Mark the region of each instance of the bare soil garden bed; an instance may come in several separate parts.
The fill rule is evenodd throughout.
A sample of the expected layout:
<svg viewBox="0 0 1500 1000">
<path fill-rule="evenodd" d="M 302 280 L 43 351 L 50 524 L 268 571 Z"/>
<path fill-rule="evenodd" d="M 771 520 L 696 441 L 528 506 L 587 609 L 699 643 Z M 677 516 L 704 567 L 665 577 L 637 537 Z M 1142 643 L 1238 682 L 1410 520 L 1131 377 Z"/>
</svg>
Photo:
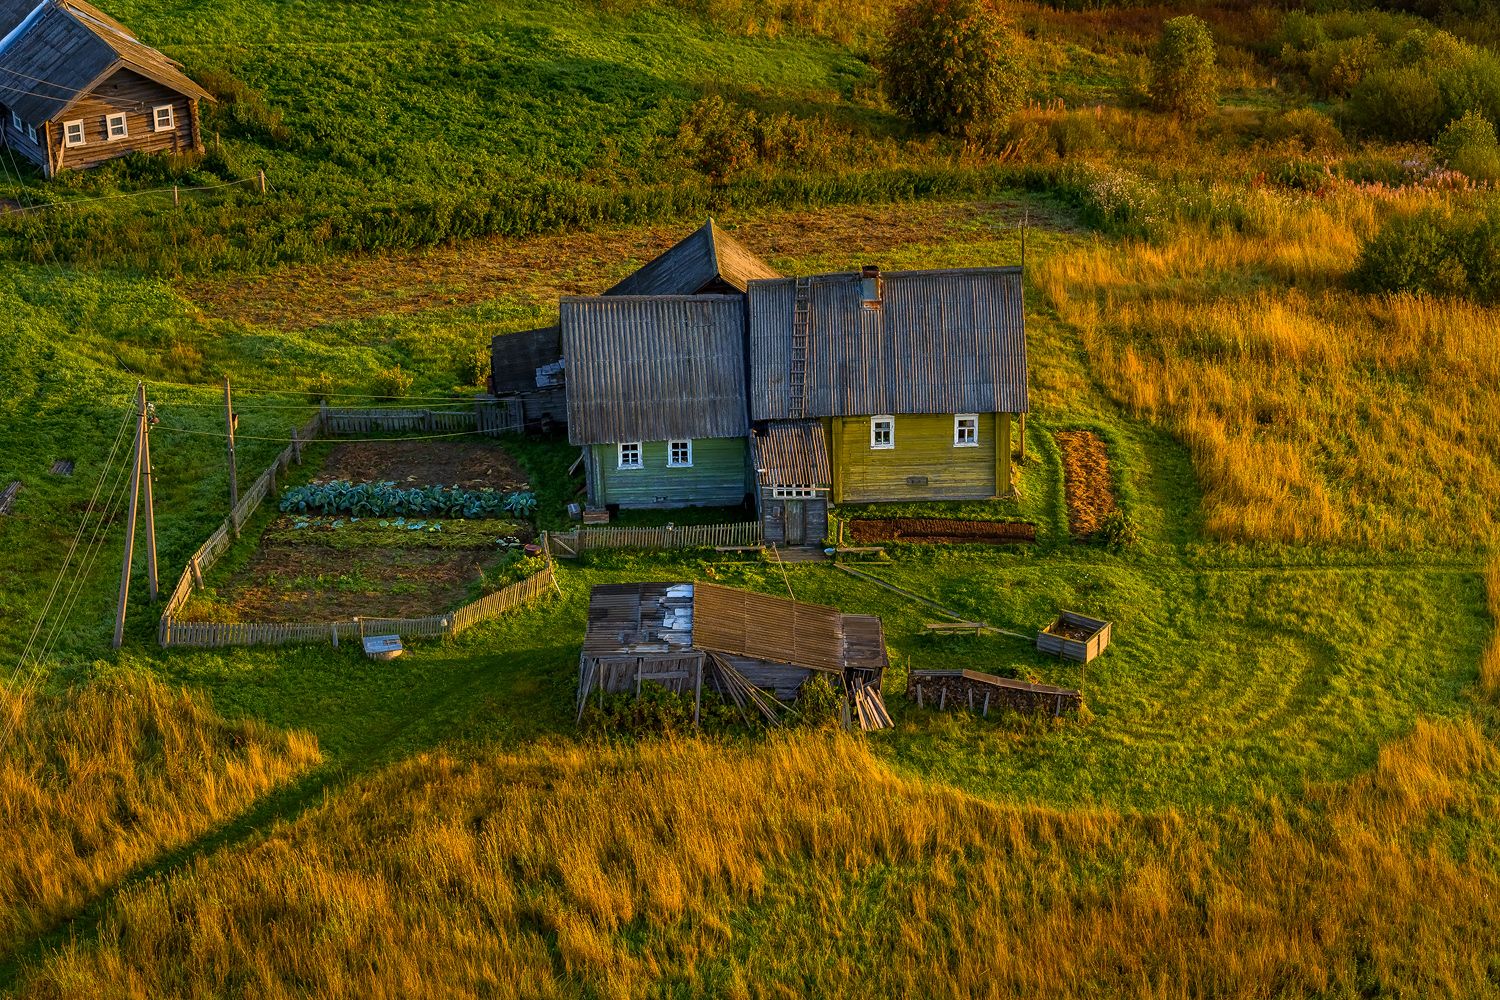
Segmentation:
<svg viewBox="0 0 1500 1000">
<path fill-rule="evenodd" d="M 493 571 L 506 556 L 495 545 L 482 549 L 390 548 L 344 549 L 318 545 L 263 543 L 246 565 L 208 595 L 192 598 L 179 617 L 184 621 L 293 623 L 346 620 L 356 617 L 421 617 L 462 606 L 482 571 Z"/>
<path fill-rule="evenodd" d="M 986 544 L 1002 544 L 1035 541 L 1035 526 L 1028 522 L 995 522 L 963 520 L 946 518 L 856 518 L 849 523 L 849 533 L 852 540 L 859 543 L 894 541 L 917 543 Z"/>
<path fill-rule="evenodd" d="M 487 488 L 503 491 L 529 488 L 526 474 L 518 462 L 498 445 L 473 442 L 391 441 L 340 443 L 332 448 L 317 481 L 394 482 L 404 487 L 442 485 L 477 490 Z"/>
<path fill-rule="evenodd" d="M 1068 510 L 1069 531 L 1076 538 L 1085 538 L 1097 532 L 1105 516 L 1117 509 L 1109 456 L 1104 440 L 1091 430 L 1057 431 L 1055 435 L 1060 448 L 1065 478 L 1065 492 Z"/>
</svg>

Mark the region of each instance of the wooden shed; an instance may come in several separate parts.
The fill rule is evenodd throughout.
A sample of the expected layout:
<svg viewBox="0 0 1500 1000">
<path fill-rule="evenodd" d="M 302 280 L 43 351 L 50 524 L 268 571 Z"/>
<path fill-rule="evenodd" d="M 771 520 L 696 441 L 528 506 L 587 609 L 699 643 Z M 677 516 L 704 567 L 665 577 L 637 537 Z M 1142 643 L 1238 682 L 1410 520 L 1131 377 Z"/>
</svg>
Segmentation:
<svg viewBox="0 0 1500 1000">
<path fill-rule="evenodd" d="M 831 473 L 823 424 L 815 420 L 773 422 L 756 428 L 751 439 L 751 457 L 756 476 L 758 509 L 766 544 L 795 547 L 820 544 L 828 535 L 828 516 Z"/>
<path fill-rule="evenodd" d="M 736 505 L 745 501 L 750 492 L 743 358 L 743 298 L 737 294 L 565 297 L 561 307 L 563 349 L 568 361 L 567 396 L 569 441 L 583 447 L 590 507 L 653 508 Z"/>
<path fill-rule="evenodd" d="M 750 418 L 759 426 L 815 420 L 823 424 L 831 469 L 830 498 L 833 503 L 981 499 L 1012 494 L 1013 418 L 1028 411 L 1027 365 L 1020 268 L 1000 267 L 882 273 L 874 267 L 858 272 L 752 282 L 748 293 Z"/>
<path fill-rule="evenodd" d="M 692 694 L 697 705 L 706 687 L 743 710 L 776 719 L 778 707 L 796 701 L 803 684 L 821 673 L 846 694 L 851 719 L 867 729 L 890 725 L 879 692 L 888 661 L 881 621 L 871 616 L 846 615 L 830 607 L 704 583 L 637 583 L 595 586 L 591 592 L 588 625 L 580 661 L 577 702 L 580 719 L 590 694 L 639 694 L 644 684 L 655 683 L 680 694 Z"/>
<path fill-rule="evenodd" d="M 561 326 L 555 325 L 541 329 L 496 335 L 492 338 L 491 351 L 492 369 L 487 388 L 494 396 L 515 401 L 520 405 L 525 426 L 545 432 L 554 424 L 560 427 L 566 420 L 566 398 L 565 365 L 562 359 Z"/>
<path fill-rule="evenodd" d="M 128 28 L 84 0 L 0 0 L 0 140 L 50 177 L 63 170 L 87 168 L 132 153 L 202 151 L 198 101 L 212 97 L 183 73 L 181 65 L 139 41 Z"/>
</svg>

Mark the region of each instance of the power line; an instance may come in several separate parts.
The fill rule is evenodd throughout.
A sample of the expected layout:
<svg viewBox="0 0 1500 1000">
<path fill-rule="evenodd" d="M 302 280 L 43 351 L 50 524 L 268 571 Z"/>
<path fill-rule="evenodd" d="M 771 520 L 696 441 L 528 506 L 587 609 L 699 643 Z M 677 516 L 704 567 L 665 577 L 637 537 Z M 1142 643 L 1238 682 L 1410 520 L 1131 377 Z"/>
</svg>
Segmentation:
<svg viewBox="0 0 1500 1000">
<path fill-rule="evenodd" d="M 362 439 L 339 437 L 335 439 L 337 443 L 388 443 L 394 441 L 413 441 L 434 440 L 447 438 L 477 436 L 478 431 L 453 432 L 410 436 Z M 227 432 L 196 430 L 159 424 L 153 430 L 164 431 L 227 439 Z M 285 443 L 289 438 L 281 437 L 249 436 L 235 433 L 235 441 L 258 441 L 278 443 Z"/>
<path fill-rule="evenodd" d="M 243 388 L 237 386 L 234 390 L 236 395 L 269 396 L 285 396 L 306 395 L 313 390 L 303 389 L 265 389 Z M 222 386 L 175 382 L 161 379 L 141 378 L 149 385 L 204 391 L 221 392 Z M 445 396 L 413 396 L 401 397 L 401 402 L 438 401 L 453 403 L 464 402 L 451 395 Z M 332 392 L 326 393 L 319 391 L 318 395 L 327 399 L 336 398 L 366 400 L 377 394 L 373 393 L 344 393 Z M 179 402 L 172 405 L 184 405 Z"/>
<path fill-rule="evenodd" d="M 258 183 L 258 178 L 247 178 L 238 180 L 211 185 L 167 187 L 88 198 L 45 203 L 12 210 L 16 215 L 28 212 L 93 204 L 99 202 L 138 197 L 153 194 L 206 191 L 241 185 Z"/>
</svg>

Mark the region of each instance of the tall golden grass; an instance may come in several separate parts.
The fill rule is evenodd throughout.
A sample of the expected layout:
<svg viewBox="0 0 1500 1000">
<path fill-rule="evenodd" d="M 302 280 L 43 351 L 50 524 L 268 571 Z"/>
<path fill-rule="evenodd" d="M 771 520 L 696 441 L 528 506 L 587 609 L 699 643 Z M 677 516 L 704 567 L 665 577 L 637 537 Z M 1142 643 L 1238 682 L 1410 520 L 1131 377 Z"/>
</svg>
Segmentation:
<svg viewBox="0 0 1500 1000">
<path fill-rule="evenodd" d="M 1479 674 L 1481 690 L 1491 698 L 1500 697 L 1500 557 L 1496 557 L 1490 564 L 1485 575 L 1487 603 L 1490 616 L 1495 625 L 1495 630 L 1482 656 Z"/>
<path fill-rule="evenodd" d="M 0 750 L 0 943 L 0 956 L 21 939 L 80 909 L 98 891 L 165 851 L 184 844 L 247 807 L 254 799 L 320 760 L 311 736 L 275 733 L 253 722 L 225 722 L 199 697 L 143 677 L 117 677 L 92 683 L 62 695 L 23 699 L 11 687 L 0 687 L 0 728 L 16 724 L 11 738 Z"/>
<path fill-rule="evenodd" d="M 268 998 L 355 996 L 631 997 L 648 995 L 969 997 L 1479 995 L 1493 989 L 1493 929 L 1500 920 L 1500 876 L 1445 833 L 1454 818 L 1470 823 L 1477 844 L 1496 833 L 1496 813 L 1480 787 L 1500 754 L 1468 721 L 1420 724 L 1353 783 L 1311 787 L 1306 802 L 1261 801 L 1221 815 L 1132 815 L 1000 805 L 893 775 L 860 739 L 833 733 L 740 748 L 693 742 L 613 748 L 539 747 L 463 760 L 428 754 L 373 777 L 262 841 L 199 861 L 190 872 L 128 890 L 105 920 L 97 944 L 73 944 L 26 974 L 20 996 L 69 998 L 245 995 Z"/>
<path fill-rule="evenodd" d="M 1384 548 L 1419 546 L 1481 547 L 1500 541 L 1500 437 L 1491 432 L 1500 418 L 1500 311 L 1463 302 L 1401 296 L 1364 298 L 1341 285 L 1358 252 L 1360 234 L 1370 230 L 1384 206 L 1374 199 L 1348 190 L 1331 198 L 1291 197 L 1263 191 L 1248 195 L 1249 233 L 1189 232 L 1157 245 L 1095 246 L 1044 262 L 1036 279 L 1063 319 L 1078 328 L 1097 379 L 1110 396 L 1133 413 L 1167 427 L 1189 444 L 1205 494 L 1207 528 L 1221 540 L 1333 542 Z"/>
</svg>

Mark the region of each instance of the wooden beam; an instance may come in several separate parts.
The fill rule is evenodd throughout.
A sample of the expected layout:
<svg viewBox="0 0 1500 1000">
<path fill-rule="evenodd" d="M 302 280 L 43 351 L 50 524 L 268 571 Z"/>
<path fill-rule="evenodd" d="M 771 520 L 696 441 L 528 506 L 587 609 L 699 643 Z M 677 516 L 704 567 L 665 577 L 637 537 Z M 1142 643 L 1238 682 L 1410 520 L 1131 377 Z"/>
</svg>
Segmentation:
<svg viewBox="0 0 1500 1000">
<path fill-rule="evenodd" d="M 843 501 L 843 469 L 842 464 L 843 418 L 836 416 L 830 418 L 830 452 L 829 456 L 831 469 L 831 502 L 836 505 Z"/>
<path fill-rule="evenodd" d="M 1017 453 L 1019 463 L 1024 465 L 1026 458 L 1026 422 L 1027 414 L 1023 412 L 1018 415 L 1018 430 Z"/>
</svg>

